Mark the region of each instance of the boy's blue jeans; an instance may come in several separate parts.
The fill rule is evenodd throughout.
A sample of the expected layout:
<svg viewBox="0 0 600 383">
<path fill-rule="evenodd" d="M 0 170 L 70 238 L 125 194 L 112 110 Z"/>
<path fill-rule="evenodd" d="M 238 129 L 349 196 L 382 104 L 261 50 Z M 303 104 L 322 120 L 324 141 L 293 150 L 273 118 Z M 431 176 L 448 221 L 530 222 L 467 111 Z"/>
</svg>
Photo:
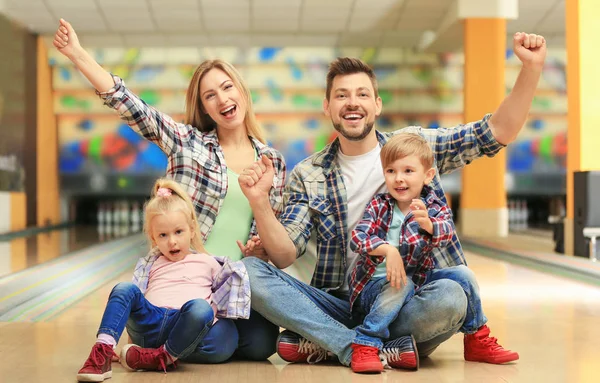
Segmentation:
<svg viewBox="0 0 600 383">
<path fill-rule="evenodd" d="M 386 277 L 381 277 L 369 280 L 354 303 L 353 314 L 359 317 L 364 316 L 364 320 L 359 326 L 355 327 L 356 336 L 352 343 L 366 346 L 375 347 L 381 349 L 383 345 L 383 341 L 390 338 L 389 325 L 396 320 L 401 309 L 405 304 L 409 300 L 414 296 L 415 290 L 414 283 L 409 279 L 406 286 L 399 288 L 392 287 Z"/>
<path fill-rule="evenodd" d="M 389 326 L 397 319 L 402 308 L 415 294 L 414 284 L 409 280 L 407 285 L 401 288 L 393 288 L 384 277 L 368 281 L 355 303 L 354 312 L 359 315 L 364 315 L 363 323 L 355 328 L 356 336 L 353 343 L 374 347 L 381 349 L 384 341 L 390 338 Z M 467 266 L 461 265 L 440 269 L 434 269 L 428 272 L 424 285 L 436 281 L 446 279 L 456 282 L 463 288 L 467 298 L 467 310 L 465 319 L 459 331 L 466 333 L 473 333 L 487 322 L 481 304 L 479 289 L 474 273 Z"/>
<path fill-rule="evenodd" d="M 219 319 L 213 327 L 214 313 L 210 304 L 205 299 L 197 299 L 186 302 L 179 310 L 157 307 L 148 302 L 138 287 L 131 283 L 119 283 L 112 289 L 101 323 L 98 333 L 108 334 L 118 341 L 126 325 L 134 343 L 142 347 L 157 348 L 164 344 L 167 352 L 173 356 L 183 360 L 201 363 L 215 363 L 222 362 L 230 358 L 236 350 L 238 343 L 238 334 L 234 321 L 227 319 Z"/>
</svg>

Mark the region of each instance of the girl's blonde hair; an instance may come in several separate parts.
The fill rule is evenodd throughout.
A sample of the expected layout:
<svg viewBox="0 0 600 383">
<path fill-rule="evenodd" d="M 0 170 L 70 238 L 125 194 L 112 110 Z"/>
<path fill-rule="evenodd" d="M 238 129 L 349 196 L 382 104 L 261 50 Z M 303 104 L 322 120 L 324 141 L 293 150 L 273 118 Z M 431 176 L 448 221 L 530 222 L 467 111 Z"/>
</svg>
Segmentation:
<svg viewBox="0 0 600 383">
<path fill-rule="evenodd" d="M 380 154 L 383 170 L 390 164 L 399 159 L 412 155 L 416 155 L 420 160 L 425 169 L 427 170 L 433 167 L 434 157 L 431 147 L 425 138 L 415 133 L 406 133 L 402 132 L 392 136 L 382 148 Z"/>
<path fill-rule="evenodd" d="M 185 110 L 185 118 L 184 123 L 196 127 L 202 132 L 208 132 L 216 128 L 216 122 L 203 110 L 200 92 L 200 83 L 204 76 L 211 70 L 216 68 L 221 70 L 229 76 L 236 87 L 244 97 L 246 104 L 246 113 L 244 118 L 244 122 L 248 135 L 265 144 L 266 142 L 263 131 L 256 119 L 253 109 L 251 93 L 238 71 L 231 65 L 231 64 L 219 59 L 207 60 L 200 64 L 193 75 L 187 90 Z"/>
<path fill-rule="evenodd" d="M 146 203 L 144 208 L 145 212 L 144 231 L 152 244 L 151 222 L 154 217 L 163 214 L 175 211 L 179 211 L 185 214 L 187 218 L 192 232 L 191 245 L 197 252 L 206 253 L 201 238 L 200 229 L 198 224 L 195 210 L 190 197 L 177 182 L 170 179 L 162 178 L 156 181 L 153 187 L 150 200 Z M 167 196 L 163 195 L 164 191 L 159 192 L 160 189 L 167 189 L 171 193 Z"/>
</svg>

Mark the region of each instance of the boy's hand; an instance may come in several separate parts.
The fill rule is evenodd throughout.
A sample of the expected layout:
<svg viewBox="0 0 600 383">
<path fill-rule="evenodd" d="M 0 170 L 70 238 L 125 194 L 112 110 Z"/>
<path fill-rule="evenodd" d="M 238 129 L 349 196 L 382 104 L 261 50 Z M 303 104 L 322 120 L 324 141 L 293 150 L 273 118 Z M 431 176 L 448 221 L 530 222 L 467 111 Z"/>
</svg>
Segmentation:
<svg viewBox="0 0 600 383">
<path fill-rule="evenodd" d="M 270 261 L 269 260 L 268 256 L 265 250 L 259 237 L 258 236 L 254 236 L 247 241 L 246 245 L 243 245 L 241 241 L 237 240 L 236 242 L 241 251 L 244 257 L 253 256 L 261 259 L 266 262 Z"/>
<path fill-rule="evenodd" d="M 386 253 L 386 268 L 387 274 L 386 279 L 390 282 L 391 286 L 397 288 L 401 288 L 407 285 L 407 279 L 401 256 L 396 248 L 390 248 Z"/>
<path fill-rule="evenodd" d="M 433 234 L 433 224 L 428 214 L 428 211 L 424 203 L 421 199 L 413 199 L 410 208 L 413 213 L 415 219 L 421 228 L 426 231 L 430 234 Z"/>
</svg>

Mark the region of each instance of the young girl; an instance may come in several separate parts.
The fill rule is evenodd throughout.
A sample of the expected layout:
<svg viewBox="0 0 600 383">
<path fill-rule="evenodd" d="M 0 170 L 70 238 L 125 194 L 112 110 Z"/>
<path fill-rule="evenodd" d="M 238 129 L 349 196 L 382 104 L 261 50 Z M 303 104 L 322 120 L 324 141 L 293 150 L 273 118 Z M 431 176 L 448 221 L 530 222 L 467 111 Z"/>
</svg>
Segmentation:
<svg viewBox="0 0 600 383">
<path fill-rule="evenodd" d="M 190 197 L 175 181 L 160 178 L 154 186 L 151 199 L 145 208 L 144 230 L 153 246 L 150 254 L 139 260 L 135 268 L 134 283 L 118 283 L 111 292 L 97 335 L 97 340 L 86 362 L 77 375 L 79 381 L 100 382 L 112 377 L 111 360 L 115 354 L 114 349 L 125 327 L 134 343 L 123 347 L 120 357 L 121 364 L 131 370 L 164 370 L 179 359 L 192 362 L 197 361 L 196 355 L 204 349 L 220 350 L 220 361 L 229 359 L 237 347 L 238 339 L 235 324 L 229 319 L 215 318 L 248 318 L 250 313 L 250 299 L 249 280 L 242 262 L 233 262 L 206 254 L 200 235 L 197 219 Z"/>
<path fill-rule="evenodd" d="M 277 216 L 281 213 L 283 206 L 282 192 L 285 181 L 285 161 L 280 153 L 264 144 L 263 132 L 257 122 L 252 107 L 250 92 L 240 75 L 232 65 L 220 60 L 212 60 L 201 63 L 193 75 L 187 91 L 184 123 L 179 123 L 147 104 L 126 87 L 122 79 L 107 72 L 82 48 L 75 32 L 69 23 L 61 19 L 53 44 L 57 50 L 71 60 L 75 67 L 87 78 L 106 105 L 116 110 L 127 124 L 146 139 L 157 144 L 168 157 L 169 164 L 165 174 L 179 183 L 192 198 L 199 220 L 201 240 L 210 254 L 226 256 L 235 261 L 242 258 L 242 252 L 235 241 L 245 243 L 256 235 L 256 224 L 248 201 L 242 193 L 238 183 L 238 177 L 245 168 L 253 165 L 259 167 L 264 157 L 272 160 L 275 174 L 269 195 L 271 206 Z M 249 320 L 235 320 L 241 338 L 236 356 L 253 360 L 264 360 L 274 353 L 276 339 L 279 329 L 253 311 Z M 256 252 L 251 254 L 266 259 L 266 255 Z"/>
</svg>

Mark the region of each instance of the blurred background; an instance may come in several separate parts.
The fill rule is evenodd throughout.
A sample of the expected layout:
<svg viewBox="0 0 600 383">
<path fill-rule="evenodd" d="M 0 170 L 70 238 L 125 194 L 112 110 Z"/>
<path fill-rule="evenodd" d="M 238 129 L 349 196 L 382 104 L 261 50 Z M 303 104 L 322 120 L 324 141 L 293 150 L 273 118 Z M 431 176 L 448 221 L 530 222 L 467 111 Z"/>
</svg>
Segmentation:
<svg viewBox="0 0 600 383">
<path fill-rule="evenodd" d="M 140 231 L 141 207 L 154 180 L 163 174 L 168 160 L 158 147 L 135 134 L 112 110 L 104 106 L 86 79 L 51 44 L 60 17 L 72 23 L 83 45 L 101 65 L 118 76 L 147 103 L 181 121 L 183 117 L 185 91 L 195 67 L 204 59 L 222 58 L 236 65 L 249 85 L 258 118 L 271 145 L 284 154 L 290 171 L 300 160 L 321 149 L 336 137 L 330 122 L 322 112 L 327 64 L 339 56 L 359 57 L 375 68 L 384 107 L 376 126 L 384 132 L 415 124 L 431 129 L 464 123 L 464 59 L 462 21 L 457 15 L 457 2 L 450 0 L 234 0 L 224 3 L 214 0 L 75 0 L 6 0 L 0 4 L 0 44 L 3 54 L 0 71 L 0 201 L 13 206 L 12 211 L 1 211 L 0 233 L 15 231 L 13 199 L 22 193 L 26 201 L 26 220 L 20 223 L 20 229 L 57 225 L 87 227 L 100 240 Z M 539 230 L 546 237 L 552 236 L 552 218 L 565 216 L 567 132 L 565 1 L 530 0 L 513 3 L 513 17 L 506 21 L 505 89 L 508 94 L 520 69 L 520 61 L 512 54 L 512 35 L 519 31 L 541 34 L 547 39 L 549 52 L 529 118 L 516 142 L 507 148 L 505 180 L 509 226 L 512 231 Z M 460 221 L 461 171 L 443 177 L 457 220 Z"/>
</svg>

